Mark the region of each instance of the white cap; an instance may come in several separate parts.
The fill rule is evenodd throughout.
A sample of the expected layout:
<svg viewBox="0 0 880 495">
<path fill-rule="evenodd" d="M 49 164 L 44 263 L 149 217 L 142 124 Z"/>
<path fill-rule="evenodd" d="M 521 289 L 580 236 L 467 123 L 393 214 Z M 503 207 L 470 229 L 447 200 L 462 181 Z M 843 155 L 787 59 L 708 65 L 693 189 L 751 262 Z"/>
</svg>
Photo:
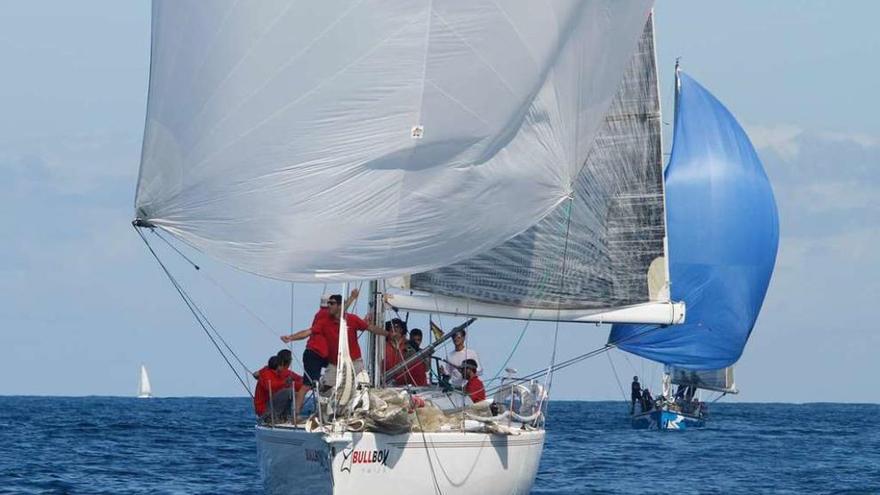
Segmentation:
<svg viewBox="0 0 880 495">
<path fill-rule="evenodd" d="M 326 294 L 325 294 L 321 296 L 320 303 L 320 307 L 324 308 L 328 307 L 329 300 L 330 296 Z"/>
</svg>

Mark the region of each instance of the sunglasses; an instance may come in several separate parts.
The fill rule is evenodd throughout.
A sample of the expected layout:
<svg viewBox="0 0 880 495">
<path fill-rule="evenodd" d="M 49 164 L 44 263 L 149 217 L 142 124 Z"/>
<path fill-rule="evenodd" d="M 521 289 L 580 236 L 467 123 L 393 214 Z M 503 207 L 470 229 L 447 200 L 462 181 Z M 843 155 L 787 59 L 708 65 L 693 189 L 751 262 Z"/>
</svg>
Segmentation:
<svg viewBox="0 0 880 495">
<path fill-rule="evenodd" d="M 339 304 L 335 301 L 328 301 L 328 306 L 332 305 L 336 305 Z"/>
</svg>

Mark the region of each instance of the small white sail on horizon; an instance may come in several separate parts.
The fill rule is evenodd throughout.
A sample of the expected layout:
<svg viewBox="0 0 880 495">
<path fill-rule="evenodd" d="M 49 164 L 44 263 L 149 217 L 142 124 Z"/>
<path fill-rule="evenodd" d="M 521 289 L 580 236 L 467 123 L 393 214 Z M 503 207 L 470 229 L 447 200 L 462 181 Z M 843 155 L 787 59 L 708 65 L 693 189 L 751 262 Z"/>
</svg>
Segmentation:
<svg viewBox="0 0 880 495">
<path fill-rule="evenodd" d="M 152 398 L 153 396 L 148 374 L 145 366 L 141 364 L 140 371 L 140 377 L 138 389 L 138 398 Z"/>
</svg>

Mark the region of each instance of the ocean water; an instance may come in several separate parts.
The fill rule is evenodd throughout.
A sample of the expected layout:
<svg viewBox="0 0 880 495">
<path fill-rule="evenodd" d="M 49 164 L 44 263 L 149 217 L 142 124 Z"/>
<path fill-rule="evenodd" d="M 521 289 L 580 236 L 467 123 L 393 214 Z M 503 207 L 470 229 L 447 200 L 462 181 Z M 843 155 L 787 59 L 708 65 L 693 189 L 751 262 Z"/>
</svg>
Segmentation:
<svg viewBox="0 0 880 495">
<path fill-rule="evenodd" d="M 840 404 L 714 404 L 708 428 L 681 432 L 636 431 L 629 428 L 626 405 L 619 402 L 553 402 L 550 406 L 547 442 L 533 494 L 621 493 L 880 493 L 880 431 L 874 421 L 880 416 L 880 405 Z M 0 397 L 0 493 L 141 494 L 193 494 L 261 494 L 249 399 L 232 398 L 192 398 L 141 400 L 125 398 Z"/>
</svg>

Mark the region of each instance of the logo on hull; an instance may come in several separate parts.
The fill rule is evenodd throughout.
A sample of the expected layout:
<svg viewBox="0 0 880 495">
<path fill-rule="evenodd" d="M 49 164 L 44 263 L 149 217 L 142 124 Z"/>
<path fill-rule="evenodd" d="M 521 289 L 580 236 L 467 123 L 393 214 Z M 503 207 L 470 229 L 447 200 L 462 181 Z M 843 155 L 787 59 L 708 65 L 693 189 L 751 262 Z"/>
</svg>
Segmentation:
<svg viewBox="0 0 880 495">
<path fill-rule="evenodd" d="M 390 449 L 379 450 L 375 449 L 369 450 L 361 450 L 347 449 L 342 452 L 343 459 L 340 470 L 342 472 L 351 472 L 351 468 L 353 464 L 366 464 L 383 466 L 387 467 L 387 463 L 390 453 Z"/>
</svg>

